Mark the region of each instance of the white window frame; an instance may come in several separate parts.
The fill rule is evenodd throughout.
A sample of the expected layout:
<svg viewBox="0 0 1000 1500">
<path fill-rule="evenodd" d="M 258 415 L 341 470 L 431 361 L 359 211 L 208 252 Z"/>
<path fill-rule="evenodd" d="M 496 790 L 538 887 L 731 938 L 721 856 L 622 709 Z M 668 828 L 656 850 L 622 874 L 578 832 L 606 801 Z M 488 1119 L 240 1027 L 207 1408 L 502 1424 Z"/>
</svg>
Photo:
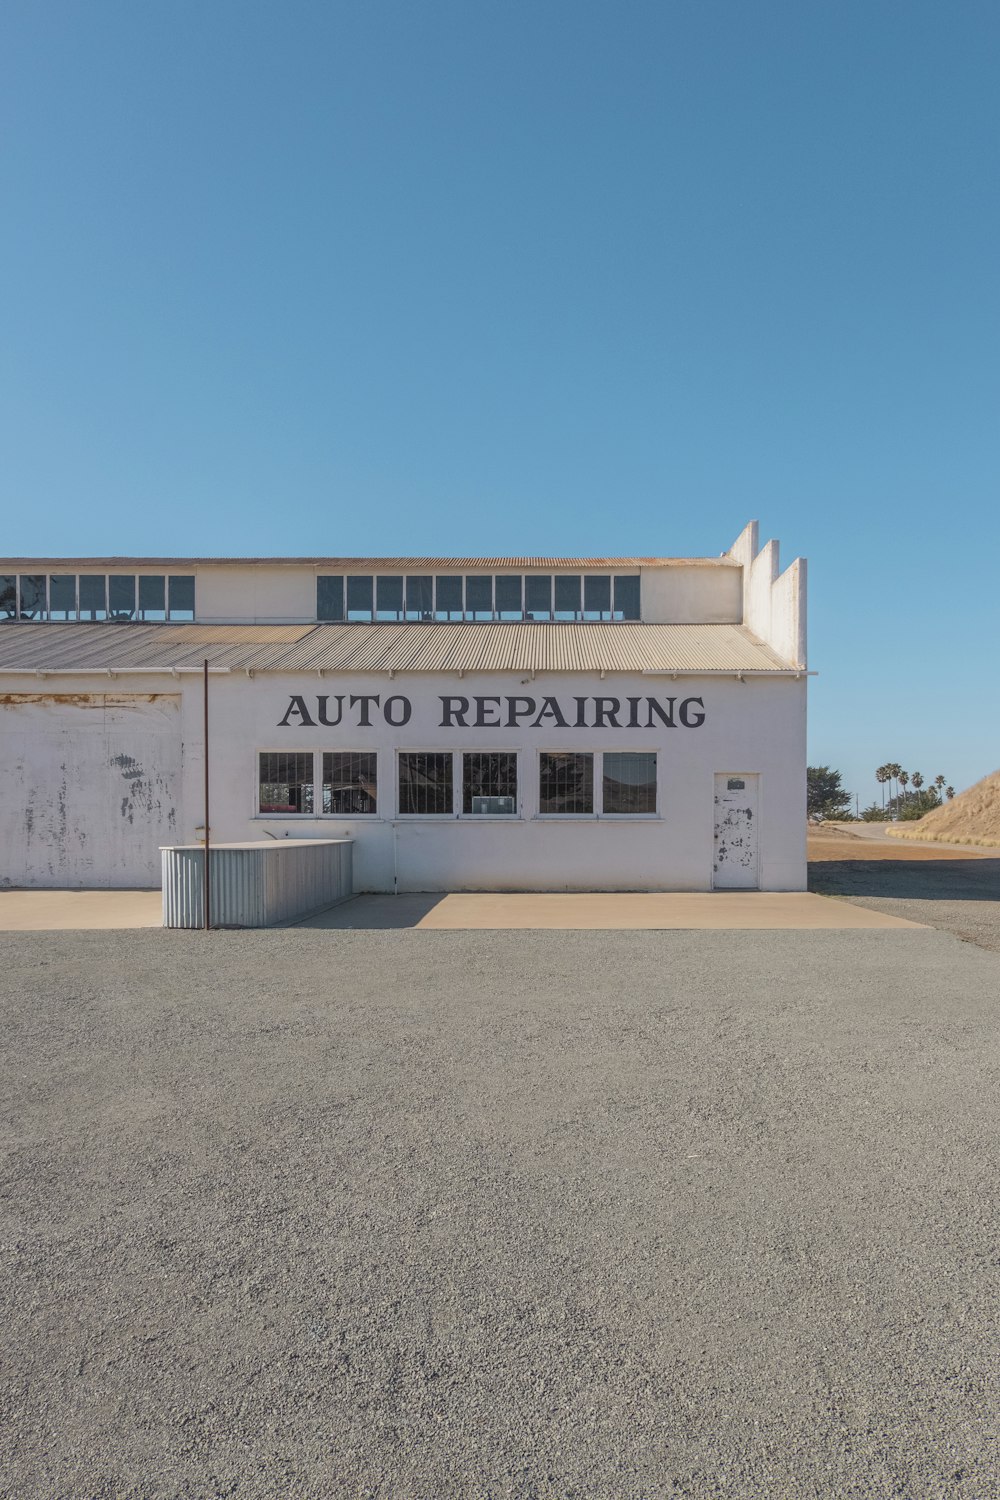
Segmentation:
<svg viewBox="0 0 1000 1500">
<path fill-rule="evenodd" d="M 396 821 L 408 822 L 425 820 L 440 823 L 457 820 L 456 803 L 457 792 L 454 760 L 456 751 L 437 747 L 423 747 L 419 746 L 396 746 L 394 753 L 394 781 L 393 794 Z M 429 812 L 411 813 L 402 813 L 400 806 L 400 759 L 401 755 L 444 755 L 452 757 L 452 808 L 450 812 L 433 813 Z"/>
<path fill-rule="evenodd" d="M 271 821 L 291 820 L 297 823 L 317 817 L 317 755 L 322 753 L 311 747 L 291 747 L 287 745 L 272 747 L 264 745 L 254 750 L 254 765 L 253 818 Z M 292 755 L 308 754 L 312 756 L 313 766 L 313 812 L 263 812 L 260 807 L 260 767 L 259 762 L 261 754 Z"/>
<path fill-rule="evenodd" d="M 648 750 L 636 750 L 633 746 L 624 751 L 621 747 L 581 748 L 544 746 L 537 749 L 535 757 L 535 787 L 536 805 L 535 820 L 558 823 L 607 822 L 631 824 L 635 823 L 663 821 L 661 780 L 662 754 L 659 747 Z M 542 754 L 590 754 L 594 762 L 593 784 L 594 796 L 594 811 L 590 813 L 552 813 L 540 811 L 541 794 L 540 781 L 540 762 Z M 604 813 L 603 808 L 604 755 L 621 753 L 656 754 L 656 810 L 650 813 Z"/>
<path fill-rule="evenodd" d="M 314 792 L 315 817 L 324 821 L 336 821 L 342 823 L 357 820 L 366 826 L 387 820 L 383 812 L 382 781 L 381 777 L 382 757 L 379 751 L 371 748 L 361 749 L 350 747 L 345 748 L 325 746 L 315 752 L 316 758 L 314 765 L 316 776 Z M 323 757 L 325 753 L 338 754 L 372 755 L 376 759 L 376 784 L 379 789 L 376 798 L 376 811 L 372 813 L 327 813 L 322 810 L 323 770 Z"/>
<path fill-rule="evenodd" d="M 466 747 L 452 753 L 462 757 L 459 778 L 455 778 L 453 769 L 453 783 L 456 787 L 459 806 L 457 816 L 461 820 L 477 823 L 496 823 L 507 824 L 523 820 L 522 759 L 520 751 L 507 747 L 478 746 Z M 513 755 L 515 759 L 516 788 L 515 803 L 515 812 L 511 814 L 485 813 L 487 814 L 465 813 L 462 805 L 464 801 L 464 758 L 465 754 L 504 755 Z"/>
</svg>

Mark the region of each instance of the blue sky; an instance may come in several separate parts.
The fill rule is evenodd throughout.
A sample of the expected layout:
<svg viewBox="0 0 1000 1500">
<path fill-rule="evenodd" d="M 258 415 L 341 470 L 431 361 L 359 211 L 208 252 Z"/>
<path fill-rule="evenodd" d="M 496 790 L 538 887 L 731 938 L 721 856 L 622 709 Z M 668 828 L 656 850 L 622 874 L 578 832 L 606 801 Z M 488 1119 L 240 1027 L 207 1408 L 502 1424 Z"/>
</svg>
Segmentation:
<svg viewBox="0 0 1000 1500">
<path fill-rule="evenodd" d="M 228 3 L 7 0 L 0 14 L 0 270 L 0 472 L 1 554 L 564 553 L 718 554 L 751 516 L 810 564 L 812 685 L 810 759 L 840 767 L 863 803 L 876 795 L 872 768 L 888 758 L 963 787 L 1000 764 L 1000 694 L 997 690 L 1000 407 L 1000 12 L 994 3 L 667 3 Z"/>
</svg>

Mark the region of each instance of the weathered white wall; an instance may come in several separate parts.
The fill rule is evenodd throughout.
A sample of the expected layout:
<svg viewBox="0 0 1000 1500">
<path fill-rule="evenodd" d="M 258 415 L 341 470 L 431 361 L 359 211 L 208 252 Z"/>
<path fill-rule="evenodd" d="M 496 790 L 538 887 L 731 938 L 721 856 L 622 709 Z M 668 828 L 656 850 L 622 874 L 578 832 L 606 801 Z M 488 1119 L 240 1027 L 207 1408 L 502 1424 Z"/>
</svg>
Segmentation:
<svg viewBox="0 0 1000 1500">
<path fill-rule="evenodd" d="M 316 620 L 316 570 L 309 566 L 298 565 L 289 567 L 261 566 L 204 567 L 196 570 L 196 603 L 198 620 L 204 622 L 291 623 Z"/>
<path fill-rule="evenodd" d="M 784 572 L 780 572 L 779 543 L 773 540 L 758 548 L 758 523 L 751 520 L 729 550 L 728 556 L 741 565 L 743 623 L 760 639 L 769 645 L 790 665 L 805 669 L 807 662 L 807 566 L 805 559 L 797 558 Z"/>
<path fill-rule="evenodd" d="M 760 877 L 764 889 L 802 889 L 805 885 L 805 679 L 655 678 L 561 674 L 523 680 L 514 675 L 357 677 L 211 675 L 212 837 L 221 841 L 290 836 L 353 837 L 357 889 L 392 891 L 395 871 L 399 890 L 482 889 L 709 889 L 712 881 L 715 772 L 760 775 Z M 202 837 L 202 713 L 200 676 L 183 674 L 171 694 L 143 705 L 141 694 L 161 693 L 163 677 L 130 678 L 128 694 L 108 695 L 99 709 L 49 708 L 6 722 L 0 789 L 1 880 L 18 884 L 157 885 L 159 844 L 194 842 Z M 517 819 L 396 819 L 395 750 L 518 750 L 520 810 Z M 700 728 L 602 729 L 441 727 L 439 695 L 555 697 L 567 705 L 575 696 L 702 697 L 707 718 Z M 659 815 L 654 819 L 540 818 L 537 814 L 537 754 L 541 750 L 657 750 Z M 380 815 L 375 818 L 256 816 L 258 750 L 377 750 Z M 371 728 L 278 726 L 294 694 L 314 705 L 316 695 L 403 694 L 412 702 L 412 719 L 394 730 L 374 711 Z M 53 679 L 45 696 L 79 693 L 81 679 Z M 30 803 L 34 822 L 28 839 L 23 810 Z"/>
<path fill-rule="evenodd" d="M 715 772 L 752 772 L 761 775 L 761 885 L 773 889 L 802 889 L 805 884 L 805 681 L 783 679 L 650 678 L 555 675 L 523 681 L 515 676 L 403 676 L 394 677 L 212 677 L 212 835 L 221 840 L 259 838 L 265 830 L 278 836 L 349 834 L 355 841 L 355 876 L 358 889 L 392 890 L 395 870 L 400 890 L 476 889 L 708 889 L 712 881 Z M 396 819 L 396 748 L 419 750 L 518 750 L 520 809 L 518 819 Z M 519 694 L 570 702 L 574 696 L 700 696 L 707 717 L 700 728 L 619 729 L 441 728 L 440 694 L 470 697 Z M 537 754 L 541 750 L 657 750 L 659 817 L 651 819 L 540 819 L 537 812 Z M 256 755 L 259 750 L 377 750 L 380 815 L 376 818 L 256 816 Z M 278 726 L 295 694 L 314 706 L 316 694 L 406 695 L 412 702 L 412 718 L 405 728 L 392 729 L 376 710 L 371 728 Z M 196 687 L 185 689 L 185 805 L 189 810 L 185 839 L 197 837 L 201 802 L 200 701 Z"/>
<path fill-rule="evenodd" d="M 196 571 L 197 618 L 204 622 L 286 623 L 315 620 L 317 569 L 302 565 L 290 567 L 233 565 L 222 567 L 203 567 Z M 739 566 L 714 561 L 640 569 L 643 618 L 647 623 L 738 623 L 743 616 L 742 579 Z M 456 570 L 437 569 L 442 575 Z"/>
<path fill-rule="evenodd" d="M 89 887 L 157 887 L 160 879 L 159 845 L 176 841 L 181 827 L 181 697 L 153 683 L 148 694 L 83 692 L 76 690 L 32 694 L 7 692 L 0 696 L 0 886 Z"/>
<path fill-rule="evenodd" d="M 661 568 L 640 569 L 643 620 L 647 623 L 740 623 L 742 616 L 742 575 L 737 566 L 714 563 L 686 566 L 678 565 Z"/>
</svg>

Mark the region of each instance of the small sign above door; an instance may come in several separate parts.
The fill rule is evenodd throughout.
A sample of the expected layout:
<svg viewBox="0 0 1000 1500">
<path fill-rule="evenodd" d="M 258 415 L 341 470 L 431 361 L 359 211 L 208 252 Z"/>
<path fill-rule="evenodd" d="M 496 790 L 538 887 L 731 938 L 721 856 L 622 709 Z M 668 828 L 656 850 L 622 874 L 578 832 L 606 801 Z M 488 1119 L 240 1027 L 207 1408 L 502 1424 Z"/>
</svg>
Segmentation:
<svg viewBox="0 0 1000 1500">
<path fill-rule="evenodd" d="M 745 780 L 737 778 L 729 778 L 727 782 L 727 790 L 731 791 L 738 790 L 745 790 L 746 786 Z"/>
</svg>

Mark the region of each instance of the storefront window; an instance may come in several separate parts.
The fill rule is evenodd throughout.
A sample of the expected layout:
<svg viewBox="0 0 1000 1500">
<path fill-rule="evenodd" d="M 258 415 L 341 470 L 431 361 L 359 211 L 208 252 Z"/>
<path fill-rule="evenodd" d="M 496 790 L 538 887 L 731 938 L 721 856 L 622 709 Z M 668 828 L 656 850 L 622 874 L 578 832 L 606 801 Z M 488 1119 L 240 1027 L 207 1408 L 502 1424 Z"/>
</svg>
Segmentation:
<svg viewBox="0 0 1000 1500">
<path fill-rule="evenodd" d="M 603 813 L 614 815 L 630 815 L 652 814 L 656 812 L 656 785 L 657 757 L 655 753 L 639 752 L 605 752 L 603 756 Z"/>
<path fill-rule="evenodd" d="M 399 815 L 451 815 L 453 811 L 453 757 L 450 753 L 401 752 L 399 756 Z"/>
<path fill-rule="evenodd" d="M 593 753 L 542 753 L 540 757 L 539 813 L 546 815 L 579 815 L 594 814 L 593 784 Z"/>
<path fill-rule="evenodd" d="M 377 811 L 377 757 L 375 752 L 323 752 L 322 809 L 324 813 L 348 816 L 363 815 L 375 815 Z"/>
<path fill-rule="evenodd" d="M 463 795 L 462 810 L 465 815 L 495 816 L 517 815 L 517 755 L 513 752 L 469 752 L 462 756 Z"/>
<path fill-rule="evenodd" d="M 259 812 L 265 814 L 299 815 L 312 813 L 314 803 L 313 780 L 313 754 L 309 752 L 261 752 L 259 756 Z"/>
</svg>

